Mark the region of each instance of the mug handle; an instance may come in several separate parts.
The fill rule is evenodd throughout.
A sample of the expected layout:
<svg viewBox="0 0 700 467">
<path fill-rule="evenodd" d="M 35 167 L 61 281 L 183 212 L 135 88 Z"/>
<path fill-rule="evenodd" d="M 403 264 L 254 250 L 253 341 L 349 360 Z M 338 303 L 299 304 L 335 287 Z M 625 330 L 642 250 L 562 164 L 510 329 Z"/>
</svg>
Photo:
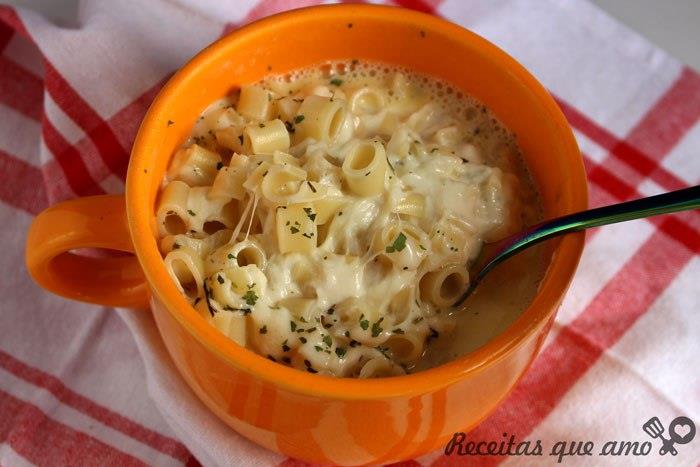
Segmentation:
<svg viewBox="0 0 700 467">
<path fill-rule="evenodd" d="M 150 294 L 144 274 L 134 253 L 129 233 L 124 195 L 103 195 L 75 199 L 59 203 L 45 210 L 34 219 L 29 231 L 26 245 L 25 258 L 29 273 L 40 286 L 58 295 L 86 302 L 115 307 L 147 308 Z M 77 254 L 74 249 L 99 248 L 131 253 L 131 255 L 100 257 Z"/>
</svg>

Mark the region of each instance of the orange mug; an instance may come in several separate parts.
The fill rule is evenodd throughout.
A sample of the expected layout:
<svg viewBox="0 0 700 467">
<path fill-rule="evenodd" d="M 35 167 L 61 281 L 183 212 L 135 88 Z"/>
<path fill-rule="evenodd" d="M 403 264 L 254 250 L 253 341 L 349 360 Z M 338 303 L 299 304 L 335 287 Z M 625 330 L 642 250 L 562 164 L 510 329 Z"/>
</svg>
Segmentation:
<svg viewBox="0 0 700 467">
<path fill-rule="evenodd" d="M 154 206 L 169 159 L 186 138 L 203 108 L 238 86 L 257 81 L 269 73 L 282 73 L 336 59 L 361 59 L 398 65 L 447 80 L 487 105 L 517 135 L 526 162 L 541 193 L 545 217 L 553 217 L 587 208 L 587 186 L 582 160 L 570 127 L 551 96 L 521 65 L 492 44 L 465 29 L 435 17 L 399 8 L 362 5 L 333 5 L 291 11 L 255 22 L 225 37 L 202 51 L 169 81 L 152 104 L 136 138 L 128 171 L 125 196 L 100 196 L 67 201 L 46 210 L 36 218 L 27 237 L 26 260 L 30 273 L 41 286 L 62 296 L 103 305 L 150 308 L 169 353 L 185 380 L 209 409 L 240 434 L 265 447 L 305 461 L 351 465 L 392 462 L 421 455 L 444 446 L 454 432 L 471 430 L 506 397 L 540 349 L 576 268 L 584 243 L 583 233 L 569 235 L 553 244 L 550 264 L 534 301 L 506 331 L 475 351 L 439 367 L 405 376 L 367 380 L 335 378 L 311 374 L 277 364 L 234 343 L 206 322 L 180 294 L 167 272 L 157 246 Z M 135 255 L 106 258 L 84 257 L 71 251 L 82 248 L 102 248 L 131 252 Z"/>
</svg>

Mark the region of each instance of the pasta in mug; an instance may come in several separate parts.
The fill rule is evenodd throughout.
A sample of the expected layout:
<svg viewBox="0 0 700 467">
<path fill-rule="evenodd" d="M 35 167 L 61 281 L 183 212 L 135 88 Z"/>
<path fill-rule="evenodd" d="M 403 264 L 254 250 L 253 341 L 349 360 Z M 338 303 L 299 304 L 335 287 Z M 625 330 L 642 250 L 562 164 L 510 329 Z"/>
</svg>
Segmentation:
<svg viewBox="0 0 700 467">
<path fill-rule="evenodd" d="M 406 70 L 381 64 L 354 61 L 331 63 L 282 76 L 270 76 L 212 104 L 201 115 L 188 139 L 171 161 L 156 208 L 161 250 L 169 275 L 202 316 L 232 340 L 272 360 L 305 371 L 341 377 L 372 377 L 400 375 L 442 363 L 483 343 L 509 323 L 529 304 L 545 268 L 532 256 L 530 266 L 513 266 L 521 279 L 501 278 L 516 296 L 495 292 L 470 300 L 458 310 L 452 306 L 469 285 L 468 265 L 476 259 L 484 243 L 496 240 L 540 219 L 538 195 L 520 158 L 516 139 L 483 105 L 444 82 Z M 449 341 L 460 340 L 460 348 L 449 347 Z M 465 329 L 479 330 L 465 338 Z"/>
</svg>

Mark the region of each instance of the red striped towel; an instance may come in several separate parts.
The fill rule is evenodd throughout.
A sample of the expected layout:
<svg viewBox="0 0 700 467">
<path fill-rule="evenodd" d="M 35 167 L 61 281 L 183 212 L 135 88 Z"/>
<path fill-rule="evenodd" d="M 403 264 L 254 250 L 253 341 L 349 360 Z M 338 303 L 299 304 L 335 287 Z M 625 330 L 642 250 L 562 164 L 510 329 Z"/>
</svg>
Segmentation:
<svg viewBox="0 0 700 467">
<path fill-rule="evenodd" d="M 0 464 L 111 464 L 300 465 L 249 443 L 224 426 L 197 401 L 170 363 L 150 315 L 84 305 L 52 296 L 33 285 L 24 268 L 22 246 L 32 216 L 55 201 L 86 195 L 121 192 L 131 144 L 140 120 L 159 87 L 187 59 L 228 30 L 271 13 L 317 2 L 278 0 L 154 0 L 149 2 L 84 0 L 71 27 L 58 27 L 32 11 L 0 7 L 0 222 L 8 228 L 0 230 L 2 278 L 0 288 Z M 700 258 L 700 214 L 695 212 L 615 225 L 590 233 L 581 266 L 543 352 L 504 404 L 468 437 L 473 440 L 502 441 L 504 432 L 521 440 L 542 440 L 544 457 L 444 457 L 439 452 L 403 465 L 499 464 L 558 463 L 548 450 L 559 441 L 593 441 L 597 452 L 608 441 L 653 441 L 653 451 L 645 457 L 570 456 L 563 463 L 574 465 L 697 465 L 700 460 L 700 436 L 688 445 L 677 445 L 678 456 L 658 456 L 661 443 L 644 433 L 641 425 L 656 415 L 666 427 L 673 418 L 684 414 L 700 425 L 700 382 L 697 359 L 700 349 Z M 396 0 L 398 4 L 436 14 L 475 30 L 520 60 L 552 91 L 574 128 L 584 155 L 591 187 L 591 205 L 598 206 L 700 183 L 700 76 L 587 3 L 560 0 L 522 1 Z"/>
</svg>

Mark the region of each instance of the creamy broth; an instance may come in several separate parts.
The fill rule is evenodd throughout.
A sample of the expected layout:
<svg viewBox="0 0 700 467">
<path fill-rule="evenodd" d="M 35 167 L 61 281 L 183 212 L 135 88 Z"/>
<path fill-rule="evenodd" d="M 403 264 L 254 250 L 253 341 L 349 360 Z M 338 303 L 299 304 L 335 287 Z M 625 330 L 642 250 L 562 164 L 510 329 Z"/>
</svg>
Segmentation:
<svg viewBox="0 0 700 467">
<path fill-rule="evenodd" d="M 504 331 L 516 320 L 532 301 L 538 290 L 539 285 L 548 265 L 546 246 L 540 245 L 531 248 L 510 259 L 490 272 L 473 294 L 465 302 L 461 310 L 456 315 L 456 323 L 454 331 L 448 335 L 441 335 L 428 346 L 423 357 L 413 370 L 419 371 L 446 363 L 479 348 Z"/>
<path fill-rule="evenodd" d="M 162 252 L 172 278 L 202 316 L 231 339 L 277 362 L 311 372 L 347 377 L 370 377 L 398 375 L 438 365 L 479 347 L 506 328 L 532 300 L 546 267 L 541 250 L 528 251 L 493 273 L 460 310 L 450 306 L 469 284 L 466 266 L 476 259 L 483 243 L 497 240 L 541 219 L 540 203 L 513 136 L 483 105 L 444 82 L 386 65 L 350 61 L 323 65 L 282 76 L 271 76 L 212 104 L 196 122 L 191 136 L 172 160 L 157 208 Z"/>
</svg>

